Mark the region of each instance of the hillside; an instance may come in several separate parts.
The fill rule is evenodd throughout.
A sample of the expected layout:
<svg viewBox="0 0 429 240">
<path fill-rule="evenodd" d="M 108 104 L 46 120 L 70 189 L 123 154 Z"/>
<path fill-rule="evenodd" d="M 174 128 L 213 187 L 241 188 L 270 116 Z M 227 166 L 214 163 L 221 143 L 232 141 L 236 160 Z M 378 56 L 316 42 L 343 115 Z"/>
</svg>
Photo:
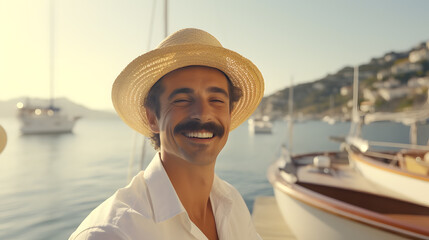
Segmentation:
<svg viewBox="0 0 429 240">
<path fill-rule="evenodd" d="M 380 57 L 374 57 L 369 62 L 359 66 L 359 101 L 361 110 L 365 112 L 383 111 L 396 112 L 419 108 L 427 101 L 429 82 L 429 41 L 420 44 L 405 52 L 389 52 Z M 335 73 L 314 81 L 294 86 L 294 115 L 305 118 L 321 118 L 327 115 L 338 118 L 345 119 L 350 119 L 352 92 L 352 85 L 354 73 L 354 68 L 350 66 L 345 66 Z M 263 98 L 260 105 L 255 113 L 256 116 L 268 115 L 272 119 L 284 118 L 288 113 L 289 88 L 285 88 L 269 96 Z"/>
</svg>

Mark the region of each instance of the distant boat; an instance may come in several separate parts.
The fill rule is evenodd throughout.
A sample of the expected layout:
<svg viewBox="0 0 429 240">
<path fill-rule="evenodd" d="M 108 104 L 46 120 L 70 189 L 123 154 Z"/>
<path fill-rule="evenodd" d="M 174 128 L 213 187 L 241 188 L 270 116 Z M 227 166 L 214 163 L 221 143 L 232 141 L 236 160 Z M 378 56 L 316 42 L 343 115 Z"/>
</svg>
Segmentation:
<svg viewBox="0 0 429 240">
<path fill-rule="evenodd" d="M 332 152 L 330 153 L 315 153 L 296 156 L 288 159 L 283 157 L 273 164 L 268 171 L 268 178 L 273 186 L 277 203 L 286 222 L 296 237 L 301 240 L 312 239 L 327 239 L 331 240 L 342 239 L 355 240 L 366 239 L 429 239 L 429 207 L 397 199 L 396 194 L 369 181 L 348 165 L 348 156 L 346 152 Z"/>
<path fill-rule="evenodd" d="M 268 116 L 265 116 L 261 118 L 252 118 L 248 120 L 248 124 L 249 132 L 253 134 L 271 134 L 273 125 Z"/>
<path fill-rule="evenodd" d="M 76 122 L 80 117 L 70 117 L 64 114 L 62 114 L 60 108 L 55 107 L 51 106 L 45 107 L 32 106 L 29 104 L 24 104 L 20 102 L 17 104 L 18 112 L 18 117 L 21 123 L 20 130 L 22 134 L 41 134 L 64 133 L 68 133 L 72 131 Z"/>
<path fill-rule="evenodd" d="M 334 125 L 336 123 L 336 119 L 328 115 L 327 115 L 323 117 L 322 120 L 322 121 L 327 123 L 331 125 Z"/>
<path fill-rule="evenodd" d="M 50 2 L 50 65 L 50 102 L 49 106 L 33 106 L 27 101 L 25 104 L 21 102 L 17 103 L 18 113 L 18 117 L 21 123 L 20 130 L 22 134 L 39 134 L 68 133 L 72 131 L 76 122 L 80 117 L 70 117 L 64 114 L 61 114 L 61 108 L 54 106 L 54 69 L 54 53 L 55 47 L 53 23 L 54 19 L 54 1 L 52 0 Z"/>
</svg>

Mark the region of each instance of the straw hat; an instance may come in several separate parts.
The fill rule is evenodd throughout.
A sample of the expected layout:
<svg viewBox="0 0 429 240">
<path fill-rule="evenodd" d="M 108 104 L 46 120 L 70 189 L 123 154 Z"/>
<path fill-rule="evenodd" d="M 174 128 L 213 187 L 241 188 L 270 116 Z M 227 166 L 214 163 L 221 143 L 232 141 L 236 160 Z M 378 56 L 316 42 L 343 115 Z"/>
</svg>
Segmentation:
<svg viewBox="0 0 429 240">
<path fill-rule="evenodd" d="M 7 136 L 6 132 L 2 126 L 0 124 L 0 154 L 3 151 L 6 145 L 7 141 Z"/>
<path fill-rule="evenodd" d="M 163 76 L 172 71 L 183 67 L 195 65 L 212 67 L 221 70 L 229 77 L 233 85 L 240 88 L 243 94 L 240 100 L 236 103 L 231 115 L 231 130 L 233 130 L 246 120 L 255 110 L 263 97 L 264 89 L 264 81 L 262 75 L 256 66 L 249 60 L 237 53 L 223 47 L 217 39 L 203 30 L 189 28 L 180 30 L 174 33 L 161 42 L 157 48 L 142 55 L 133 60 L 118 76 L 113 85 L 112 92 L 112 101 L 115 109 L 124 122 L 137 131 L 148 137 L 152 135 L 143 105 L 146 97 L 151 87 Z"/>
</svg>

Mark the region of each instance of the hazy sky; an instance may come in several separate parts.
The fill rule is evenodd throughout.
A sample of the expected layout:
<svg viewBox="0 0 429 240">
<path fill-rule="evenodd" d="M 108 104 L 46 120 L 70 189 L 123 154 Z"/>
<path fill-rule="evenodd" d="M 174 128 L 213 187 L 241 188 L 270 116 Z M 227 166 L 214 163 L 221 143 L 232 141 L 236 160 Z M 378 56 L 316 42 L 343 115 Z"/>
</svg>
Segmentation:
<svg viewBox="0 0 429 240">
<path fill-rule="evenodd" d="M 346 65 L 354 65 L 368 62 L 371 58 L 393 50 L 398 51 L 405 50 L 421 42 L 429 40 L 429 0 L 353 0 L 295 1 L 281 0 L 169 0 L 169 33 L 183 28 L 193 27 L 204 29 L 218 38 L 224 47 L 234 50 L 253 61 L 260 69 L 266 81 L 265 95 L 268 95 L 289 85 L 292 75 L 296 83 L 312 81 L 334 72 Z M 112 83 L 124 67 L 136 57 L 147 51 L 153 0 L 55 0 L 55 46 L 55 96 L 68 98 L 80 104 L 97 109 L 112 109 L 110 95 Z M 0 101 L 23 96 L 49 98 L 49 0 L 0 0 Z M 154 48 L 163 38 L 163 1 L 157 0 L 153 35 L 150 46 Z"/>
</svg>

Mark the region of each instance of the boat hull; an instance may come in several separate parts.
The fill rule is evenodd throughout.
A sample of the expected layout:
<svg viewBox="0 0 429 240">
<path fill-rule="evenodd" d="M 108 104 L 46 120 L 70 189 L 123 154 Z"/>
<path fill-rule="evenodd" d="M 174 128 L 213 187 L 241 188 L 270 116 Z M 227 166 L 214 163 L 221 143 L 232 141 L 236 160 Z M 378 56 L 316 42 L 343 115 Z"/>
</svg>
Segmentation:
<svg viewBox="0 0 429 240">
<path fill-rule="evenodd" d="M 311 164 L 304 163 L 301 159 L 309 159 L 312 155 L 294 156 L 294 167 L 279 168 L 281 160 L 271 165 L 268 171 L 268 178 L 273 187 L 278 206 L 286 222 L 296 237 L 303 240 L 308 239 L 429 239 L 429 208 L 424 206 L 405 201 L 375 192 L 377 188 L 371 189 L 363 182 L 371 183 L 356 172 L 356 176 L 343 171 L 355 171 L 350 167 L 342 169 L 339 165 L 346 165 L 341 163 L 333 166 L 332 170 L 322 173 Z M 353 187 L 353 183 L 357 183 L 363 181 Z"/>
<path fill-rule="evenodd" d="M 20 130 L 22 134 L 46 134 L 67 133 L 72 132 L 73 129 L 77 120 L 77 119 L 52 118 L 42 118 L 38 119 L 34 118 L 32 119 L 27 119 L 23 120 Z"/>
<path fill-rule="evenodd" d="M 409 238 L 396 235 L 371 227 L 322 210 L 309 204 L 303 202 L 292 197 L 277 187 L 275 187 L 274 191 L 277 202 L 283 217 L 297 239 L 304 240 L 324 239 L 337 240 L 341 240 L 346 239 L 351 240 L 374 239 L 381 239 L 398 240 L 409 239 Z"/>
<path fill-rule="evenodd" d="M 427 206 L 429 206 L 429 177 L 420 176 L 402 171 L 393 167 L 389 167 L 389 165 L 372 160 L 367 157 L 351 152 L 349 155 L 351 159 L 364 177 L 373 182 L 402 196 L 403 199 Z"/>
</svg>

